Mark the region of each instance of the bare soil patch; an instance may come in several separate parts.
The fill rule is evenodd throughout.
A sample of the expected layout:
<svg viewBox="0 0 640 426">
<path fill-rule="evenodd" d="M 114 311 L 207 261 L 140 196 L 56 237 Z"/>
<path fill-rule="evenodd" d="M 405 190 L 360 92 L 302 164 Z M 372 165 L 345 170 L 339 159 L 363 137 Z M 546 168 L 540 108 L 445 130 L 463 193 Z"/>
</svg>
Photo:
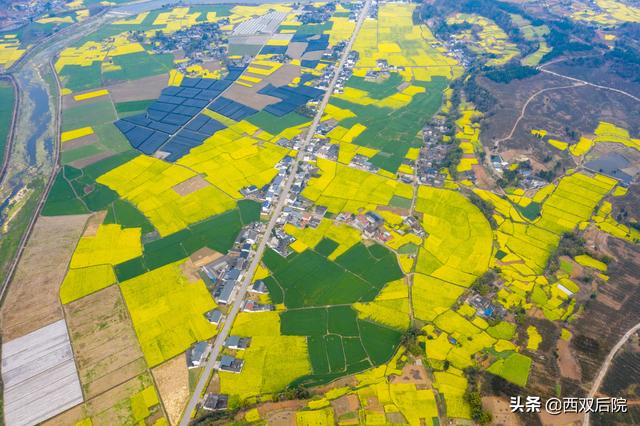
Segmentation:
<svg viewBox="0 0 640 426">
<path fill-rule="evenodd" d="M 102 88 L 93 89 L 81 92 L 69 94 L 62 97 L 62 106 L 64 110 L 78 106 L 83 105 L 87 105 L 108 99 L 108 95 L 99 96 L 91 98 L 85 100 L 77 101 L 73 98 L 76 96 L 83 93 L 93 92 L 98 90 L 102 90 Z"/>
<path fill-rule="evenodd" d="M 582 421 L 584 415 L 580 413 L 565 413 L 558 415 L 552 415 L 548 413 L 544 410 L 542 410 L 539 416 L 541 421 L 544 426 L 577 426 L 582 425 Z"/>
<path fill-rule="evenodd" d="M 500 425 L 510 425 L 517 426 L 521 424 L 517 416 L 511 412 L 509 402 L 504 398 L 492 396 L 493 397 L 482 397 L 482 404 L 485 409 L 491 413 L 493 420 L 490 424 L 495 426 Z"/>
<path fill-rule="evenodd" d="M 61 151 L 66 151 L 93 144 L 97 143 L 98 141 L 97 135 L 92 134 L 80 138 L 65 142 L 61 146 Z"/>
<path fill-rule="evenodd" d="M 288 47 L 287 50 L 286 54 L 292 58 L 295 59 L 301 59 L 302 56 L 308 44 L 307 42 L 291 42 Z"/>
<path fill-rule="evenodd" d="M 63 318 L 59 297 L 59 287 L 66 273 L 67 267 L 89 215 L 71 215 L 73 216 L 39 217 L 16 270 L 15 275 L 9 286 L 1 314 L 2 337 L 5 342 L 24 335 Z"/>
<path fill-rule="evenodd" d="M 409 363 L 405 364 L 402 370 L 402 375 L 398 376 L 394 376 L 391 380 L 391 383 L 409 383 L 418 385 L 425 388 L 430 387 L 431 383 L 428 376 L 427 372 L 424 366 L 418 361 L 413 364 Z"/>
<path fill-rule="evenodd" d="M 201 267 L 214 261 L 218 259 L 224 255 L 214 250 L 207 247 L 198 250 L 189 257 L 196 267 Z"/>
<path fill-rule="evenodd" d="M 81 169 L 97 162 L 106 158 L 113 156 L 115 153 L 111 151 L 105 151 L 89 157 L 74 161 L 69 163 L 73 167 Z"/>
<path fill-rule="evenodd" d="M 305 60 L 320 60 L 322 57 L 324 53 L 323 51 L 314 51 L 310 52 L 306 52 L 306 53 L 302 55 L 302 59 Z"/>
<path fill-rule="evenodd" d="M 181 354 L 153 369 L 152 374 L 154 378 L 170 424 L 177 424 L 183 409 L 187 402 L 189 397 L 189 374 L 185 354 Z"/>
<path fill-rule="evenodd" d="M 267 106 L 281 101 L 278 98 L 257 93 L 262 88 L 268 84 L 264 80 L 259 83 L 253 85 L 253 87 L 249 87 L 238 84 L 232 85 L 224 94 L 225 97 L 258 110 L 262 110 Z"/>
<path fill-rule="evenodd" d="M 133 81 L 129 81 L 112 85 L 107 87 L 114 102 L 122 102 L 140 100 L 154 99 L 160 96 L 161 90 L 167 86 L 168 78 L 167 74 L 159 74 L 161 75 L 152 76 Z"/>
<path fill-rule="evenodd" d="M 102 211 L 93 214 L 88 220 L 85 227 L 84 231 L 82 234 L 83 237 L 91 237 L 96 236 L 98 228 L 103 222 L 106 216 L 107 212 L 106 211 Z"/>
<path fill-rule="evenodd" d="M 65 312 L 80 378 L 86 397 L 91 398 L 144 372 L 147 368 L 118 286 L 114 285 L 66 305 Z"/>
<path fill-rule="evenodd" d="M 331 405 L 334 410 L 335 416 L 337 419 L 343 415 L 354 412 L 360 408 L 359 398 L 354 394 L 349 395 L 345 395 L 336 399 L 331 401 Z"/>
<path fill-rule="evenodd" d="M 197 191 L 206 187 L 211 186 L 211 184 L 205 180 L 202 176 L 198 175 L 189 179 L 174 186 L 173 190 L 181 196 L 185 196 Z"/>
<path fill-rule="evenodd" d="M 579 381 L 581 380 L 580 366 L 576 361 L 571 351 L 570 345 L 569 341 L 559 339 L 557 343 L 558 359 L 558 365 L 561 375 L 564 377 Z"/>
</svg>

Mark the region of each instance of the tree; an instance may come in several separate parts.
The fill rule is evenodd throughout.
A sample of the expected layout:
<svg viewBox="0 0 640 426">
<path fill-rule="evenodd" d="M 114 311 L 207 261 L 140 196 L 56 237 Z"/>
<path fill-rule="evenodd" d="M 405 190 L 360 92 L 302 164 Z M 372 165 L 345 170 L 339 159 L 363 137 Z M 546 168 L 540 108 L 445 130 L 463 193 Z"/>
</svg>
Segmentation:
<svg viewBox="0 0 640 426">
<path fill-rule="evenodd" d="M 464 400 L 470 405 L 471 411 L 471 416 L 474 421 L 482 425 L 488 424 L 492 419 L 492 415 L 483 409 L 480 393 L 477 391 L 467 391 L 464 395 Z"/>
</svg>

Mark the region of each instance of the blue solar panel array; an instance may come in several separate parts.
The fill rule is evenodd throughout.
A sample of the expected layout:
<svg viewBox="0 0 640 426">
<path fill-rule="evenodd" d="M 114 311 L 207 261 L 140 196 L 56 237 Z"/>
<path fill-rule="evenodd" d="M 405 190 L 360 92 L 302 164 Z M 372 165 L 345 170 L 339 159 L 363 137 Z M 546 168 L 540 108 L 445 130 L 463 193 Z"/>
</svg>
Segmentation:
<svg viewBox="0 0 640 426">
<path fill-rule="evenodd" d="M 167 161 L 175 161 L 187 153 L 192 148 L 201 144 L 208 137 L 225 126 L 219 122 L 199 113 L 233 83 L 243 72 L 244 68 L 230 66 L 228 75 L 222 80 L 199 78 L 184 78 L 180 87 L 168 87 L 162 90 L 160 97 L 150 105 L 146 113 L 128 117 L 118 120 L 115 124 L 133 147 L 148 155 L 152 155 L 159 149 L 169 153 Z"/>
<path fill-rule="evenodd" d="M 204 140 L 216 132 L 225 128 L 224 124 L 201 113 L 204 107 L 237 122 L 257 113 L 255 109 L 219 95 L 242 74 L 245 68 L 231 67 L 225 79 L 184 78 L 180 87 L 168 87 L 162 90 L 160 97 L 150 105 L 145 113 L 124 118 L 115 122 L 116 127 L 124 134 L 132 147 L 150 156 L 160 149 L 168 154 L 165 160 L 173 162 L 185 155 L 193 148 L 202 144 Z M 265 111 L 280 117 L 294 111 L 311 100 L 319 98 L 324 92 L 319 89 L 302 85 L 295 87 L 286 86 L 276 87 L 270 84 L 257 92 L 281 99 L 278 103 L 266 107 Z"/>
<path fill-rule="evenodd" d="M 288 47 L 289 46 L 274 46 L 266 45 L 261 49 L 260 54 L 286 54 Z"/>
<path fill-rule="evenodd" d="M 308 68 L 315 69 L 316 67 L 320 62 L 319 60 L 302 60 L 301 62 L 301 66 L 304 67 Z"/>
<path fill-rule="evenodd" d="M 295 34 L 292 38 L 291 42 L 307 42 L 307 46 L 305 49 L 304 53 L 310 52 L 321 51 L 327 49 L 329 44 L 329 34 Z"/>
<path fill-rule="evenodd" d="M 235 121 L 240 121 L 258 112 L 257 110 L 230 99 L 224 97 L 220 97 L 213 102 L 208 108 L 210 110 L 222 115 Z"/>
<path fill-rule="evenodd" d="M 280 102 L 265 107 L 264 110 L 276 116 L 280 117 L 294 111 L 299 107 L 306 104 L 309 100 L 317 99 L 324 93 L 322 90 L 312 87 L 300 85 L 296 87 L 285 86 L 277 87 L 270 84 L 259 90 L 258 93 L 275 97 L 280 98 Z"/>
</svg>

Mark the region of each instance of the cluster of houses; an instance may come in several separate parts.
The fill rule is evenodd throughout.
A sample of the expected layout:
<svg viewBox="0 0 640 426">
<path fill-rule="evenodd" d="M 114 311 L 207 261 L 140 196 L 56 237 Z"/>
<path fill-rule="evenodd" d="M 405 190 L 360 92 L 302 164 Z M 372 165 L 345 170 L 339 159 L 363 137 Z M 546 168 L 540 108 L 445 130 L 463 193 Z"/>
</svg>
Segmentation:
<svg viewBox="0 0 640 426">
<path fill-rule="evenodd" d="M 223 60 L 226 56 L 227 50 L 225 46 L 227 39 L 220 27 L 229 23 L 228 18 L 223 18 L 219 23 L 205 22 L 183 28 L 173 33 L 164 33 L 159 31 L 155 33 L 150 37 L 149 41 L 153 50 L 158 53 L 170 53 L 180 49 L 184 54 L 186 58 L 211 58 Z M 135 32 L 139 35 L 143 35 L 145 33 Z"/>
<path fill-rule="evenodd" d="M 423 140 L 424 144 L 417 159 L 415 168 L 418 181 L 422 184 L 438 187 L 443 187 L 446 176 L 442 171 L 441 165 L 445 159 L 452 144 L 448 144 L 442 143 L 442 139 L 448 130 L 443 117 L 439 116 L 435 116 L 422 130 Z"/>
<path fill-rule="evenodd" d="M 13 1 L 3 2 L 0 11 L 0 31 L 6 31 L 15 30 L 39 18 L 44 18 L 65 11 L 67 2 L 63 0 L 19 0 Z"/>
</svg>

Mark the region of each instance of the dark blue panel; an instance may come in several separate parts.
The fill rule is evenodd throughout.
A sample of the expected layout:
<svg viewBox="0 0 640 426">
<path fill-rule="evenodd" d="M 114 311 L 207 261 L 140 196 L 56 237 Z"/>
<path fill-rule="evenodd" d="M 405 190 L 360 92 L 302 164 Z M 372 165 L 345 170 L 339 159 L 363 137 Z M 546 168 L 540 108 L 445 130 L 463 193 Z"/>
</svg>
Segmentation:
<svg viewBox="0 0 640 426">
<path fill-rule="evenodd" d="M 173 111 L 174 107 L 175 109 L 177 105 L 173 104 L 156 101 L 150 105 L 148 109 L 156 110 L 164 112 L 169 112 Z"/>
<path fill-rule="evenodd" d="M 208 100 L 200 99 L 188 99 L 181 105 L 185 106 L 196 107 L 200 109 L 201 109 L 208 105 L 209 101 Z"/>
<path fill-rule="evenodd" d="M 174 95 L 178 94 L 181 90 L 181 88 L 179 87 L 169 86 L 171 87 L 164 88 L 161 93 L 164 95 Z"/>
<path fill-rule="evenodd" d="M 264 111 L 268 112 L 276 116 L 281 117 L 287 114 L 296 110 L 297 106 L 293 104 L 286 102 L 279 102 L 279 103 L 268 106 L 264 108 Z"/>
<path fill-rule="evenodd" d="M 155 132 L 145 127 L 137 126 L 128 132 L 125 136 L 130 142 L 134 148 L 137 148 L 147 139 Z"/>
<path fill-rule="evenodd" d="M 200 94 L 199 95 L 195 97 L 195 99 L 202 100 L 210 101 L 216 97 L 221 93 L 221 91 L 215 90 L 202 90 Z"/>
<path fill-rule="evenodd" d="M 235 102 L 231 100 L 223 97 L 219 97 L 221 98 L 216 99 L 208 108 L 216 112 L 224 109 L 232 103 L 234 103 Z"/>
<path fill-rule="evenodd" d="M 234 81 L 242 75 L 242 74 L 246 68 L 247 67 L 233 67 L 231 66 L 227 68 L 229 72 L 228 72 L 227 76 L 225 76 L 224 80 L 229 81 Z"/>
<path fill-rule="evenodd" d="M 186 128 L 195 131 L 197 131 L 203 126 L 210 120 L 207 116 L 201 114 L 197 116 L 192 120 L 192 121 L 187 124 Z"/>
<path fill-rule="evenodd" d="M 314 69 L 318 65 L 320 61 L 318 60 L 302 60 L 301 62 L 301 66 L 304 67 Z"/>
<path fill-rule="evenodd" d="M 328 42 L 326 41 L 318 40 L 316 41 L 310 41 L 307 46 L 304 53 L 318 51 L 326 50 L 328 46 Z"/>
<path fill-rule="evenodd" d="M 157 121 L 156 121 L 149 124 L 149 128 L 156 130 L 157 130 L 170 134 L 172 134 L 179 130 L 179 126 L 174 124 L 169 124 Z"/>
<path fill-rule="evenodd" d="M 208 136 L 188 129 L 183 129 L 177 133 L 176 136 L 177 137 L 185 138 L 191 140 L 196 141 L 200 143 L 205 140 Z"/>
<path fill-rule="evenodd" d="M 146 126 L 152 121 L 147 118 L 146 119 L 146 114 L 140 114 L 136 115 L 124 118 L 123 120 L 142 126 Z"/>
<path fill-rule="evenodd" d="M 139 150 L 148 155 L 151 155 L 155 153 L 157 149 L 161 147 L 168 139 L 168 135 L 161 132 L 156 132 L 151 136 L 138 147 Z"/>
<path fill-rule="evenodd" d="M 135 125 L 129 122 L 121 120 L 119 120 L 115 122 L 116 127 L 124 134 L 131 130 L 135 127 Z"/>
<path fill-rule="evenodd" d="M 201 109 L 202 108 L 192 107 L 181 105 L 174 110 L 173 113 L 188 115 L 192 117 L 199 113 Z"/>
<path fill-rule="evenodd" d="M 181 83 L 181 87 L 194 87 L 200 82 L 201 78 L 196 78 L 184 77 Z"/>
<path fill-rule="evenodd" d="M 191 117 L 183 115 L 171 113 L 166 116 L 162 121 L 163 123 L 172 124 L 173 124 L 181 126 L 185 124 L 189 121 Z"/>
<path fill-rule="evenodd" d="M 171 139 L 171 144 L 167 144 L 171 146 L 174 144 L 178 143 L 184 146 L 191 148 L 202 144 L 202 141 L 198 141 L 181 137 L 177 136 L 176 136 Z"/>
<path fill-rule="evenodd" d="M 313 37 L 315 35 L 305 34 L 299 34 L 297 33 L 292 37 L 291 42 L 305 42 L 309 39 Z"/>
<path fill-rule="evenodd" d="M 218 80 L 212 79 L 203 78 L 195 87 L 199 89 L 207 89 Z"/>
<path fill-rule="evenodd" d="M 300 85 L 294 88 L 292 87 L 287 87 L 287 90 L 298 93 L 313 98 L 319 97 L 323 95 L 324 91 L 320 89 L 313 87 Z"/>
<path fill-rule="evenodd" d="M 314 79 L 314 77 L 312 74 L 308 73 L 303 73 L 300 78 L 300 85 L 305 85 L 303 84 Z"/>
<path fill-rule="evenodd" d="M 158 101 L 173 104 L 179 105 L 180 104 L 186 100 L 186 98 L 175 96 L 161 95 L 158 99 Z"/>
<path fill-rule="evenodd" d="M 226 80 L 222 80 L 218 81 L 213 85 L 208 89 L 216 91 L 221 92 L 225 90 L 232 84 L 233 80 L 229 79 L 230 80 L 224 79 Z"/>
<path fill-rule="evenodd" d="M 179 94 L 180 97 L 191 98 L 192 98 L 200 94 L 201 90 L 196 88 L 182 88 Z"/>
<path fill-rule="evenodd" d="M 260 54 L 285 54 L 287 51 L 287 47 L 289 46 L 270 46 L 266 45 L 268 46 L 264 46 L 260 52 Z"/>
<path fill-rule="evenodd" d="M 150 109 L 147 113 L 147 117 L 151 120 L 155 121 L 159 121 L 163 119 L 167 114 L 166 112 L 159 111 Z"/>
<path fill-rule="evenodd" d="M 216 120 L 210 119 L 208 123 L 201 127 L 198 131 L 198 132 L 203 133 L 208 135 L 212 135 L 216 132 L 225 128 L 226 126 Z"/>
<path fill-rule="evenodd" d="M 182 156 L 186 155 L 188 151 L 184 150 L 186 151 L 179 151 L 173 152 L 168 156 L 165 159 L 165 161 L 172 162 L 174 162 L 181 158 Z"/>
</svg>

